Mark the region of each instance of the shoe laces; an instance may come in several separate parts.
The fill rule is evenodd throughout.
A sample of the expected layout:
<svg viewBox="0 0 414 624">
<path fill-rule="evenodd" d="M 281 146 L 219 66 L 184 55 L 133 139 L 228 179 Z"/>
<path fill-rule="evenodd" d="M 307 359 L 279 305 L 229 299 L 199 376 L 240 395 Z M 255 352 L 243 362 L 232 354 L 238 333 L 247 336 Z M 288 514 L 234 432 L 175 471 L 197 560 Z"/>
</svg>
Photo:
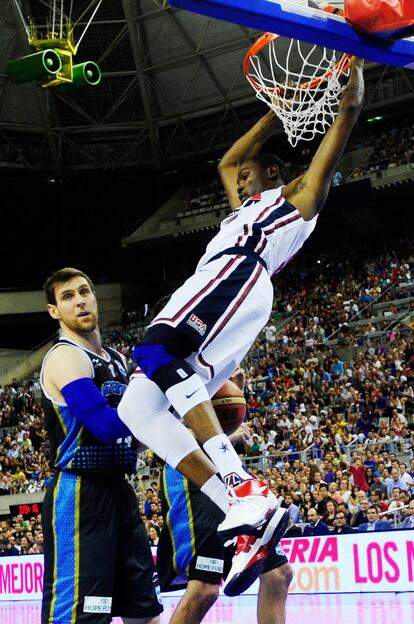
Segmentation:
<svg viewBox="0 0 414 624">
<path fill-rule="evenodd" d="M 233 487 L 227 485 L 226 491 L 229 501 L 230 507 L 236 504 L 238 505 L 243 504 L 251 504 L 257 502 L 257 495 L 248 495 L 241 497 L 236 494 Z"/>
</svg>

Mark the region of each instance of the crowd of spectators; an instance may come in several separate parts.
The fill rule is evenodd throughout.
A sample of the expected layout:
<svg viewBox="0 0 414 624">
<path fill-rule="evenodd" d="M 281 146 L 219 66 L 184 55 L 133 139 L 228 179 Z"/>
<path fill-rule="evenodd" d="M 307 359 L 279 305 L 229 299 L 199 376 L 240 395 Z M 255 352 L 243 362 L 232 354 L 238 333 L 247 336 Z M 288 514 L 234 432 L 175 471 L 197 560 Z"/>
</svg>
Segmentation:
<svg viewBox="0 0 414 624">
<path fill-rule="evenodd" d="M 375 132 L 370 133 L 365 136 L 352 138 L 347 150 L 360 149 L 372 146 L 373 150 L 367 161 L 357 167 L 348 175 L 347 180 L 358 178 L 367 174 L 383 171 L 387 169 L 414 162 L 414 125 L 408 119 L 401 125 L 392 125 L 379 133 Z"/>
<path fill-rule="evenodd" d="M 43 553 L 43 535 L 41 521 L 41 513 L 32 516 L 25 520 L 22 515 L 18 515 L 13 519 L 0 520 L 0 556 L 11 556 L 35 554 L 39 554 Z"/>
<path fill-rule="evenodd" d="M 352 152 L 359 153 L 366 148 L 370 148 L 364 161 L 342 172 L 336 171 L 333 178 L 333 185 L 337 186 L 348 181 L 357 179 L 369 174 L 381 172 L 405 164 L 414 163 L 414 122 L 410 119 L 400 119 L 398 124 L 392 122 L 385 119 L 375 125 L 375 131 L 372 125 L 357 128 L 353 133 L 347 147 L 345 155 Z M 213 177 L 208 177 L 204 179 L 196 179 L 190 187 L 184 202 L 184 214 L 190 214 L 201 207 L 205 209 L 213 209 L 223 200 L 223 190 L 215 172 Z M 289 155 L 279 154 L 285 160 L 291 171 L 291 177 L 295 178 L 300 176 L 308 169 L 312 150 L 308 147 L 304 147 L 301 151 L 296 150 L 294 154 L 295 160 L 291 162 Z"/>
<path fill-rule="evenodd" d="M 407 516 L 407 527 L 413 512 L 411 498 L 414 493 L 414 343 L 412 323 L 400 319 L 391 331 L 373 337 L 372 327 L 379 328 L 372 303 L 382 294 L 381 301 L 388 301 L 392 317 L 398 317 L 399 303 L 397 291 L 412 282 L 413 249 L 411 240 L 403 240 L 375 259 L 346 256 L 319 257 L 320 261 L 308 257 L 285 270 L 278 278 L 273 317 L 245 360 L 248 439 L 237 448 L 253 471 L 262 471 L 285 506 L 292 510 L 293 522 L 313 524 L 317 513 L 318 527 L 322 521 L 332 529 L 337 515 L 354 529 L 367 522 L 367 514 L 356 516 L 372 504 L 392 515 L 381 516 L 381 521 L 400 526 Z M 37 380 L 22 382 L 15 380 L 0 390 L 0 495 L 42 492 L 52 474 L 49 464 L 49 449 L 40 400 L 40 386 Z M 150 542 L 156 545 L 162 521 L 157 480 L 161 469 L 156 456 L 149 450 L 140 454 L 136 474 L 131 477 L 148 530 Z M 121 325 L 107 333 L 106 341 L 126 356 L 132 369 L 131 348 L 139 339 L 150 316 L 146 306 L 144 314 L 124 313 Z M 3 522 L 0 540 L 7 540 L 10 547 L 38 552 L 37 534 L 42 532 L 39 523 L 30 529 L 22 519 Z M 364 320 L 362 330 L 369 335 L 361 341 L 360 326 L 352 323 L 353 318 Z M 327 339 L 332 333 L 341 338 L 334 347 Z M 404 510 L 395 517 L 394 509 L 402 506 Z M 350 346 L 351 350 L 341 355 L 341 349 Z M 21 541 L 29 530 L 29 539 Z M 379 492 L 371 491 L 375 484 Z"/>
<path fill-rule="evenodd" d="M 267 349 L 265 354 L 246 368 L 246 396 L 248 400 L 247 422 L 249 434 L 242 451 L 247 457 L 247 462 L 266 478 L 284 506 L 290 508 L 293 522 L 316 524 L 318 530 L 335 529 L 337 515 L 354 529 L 369 522 L 366 512 L 374 504 L 379 514 L 393 511 L 378 527 L 385 529 L 394 526 L 413 526 L 414 494 L 414 339 L 403 332 L 395 337 L 359 351 L 352 361 L 344 361 L 331 349 L 318 353 L 311 351 L 293 359 L 279 350 Z M 401 514 L 393 515 L 402 506 Z"/>
<path fill-rule="evenodd" d="M 257 341 L 255 348 L 260 352 L 263 348 L 289 354 L 312 351 L 323 347 L 330 340 L 335 340 L 335 346 L 359 346 L 372 343 L 384 329 L 389 328 L 387 336 L 391 342 L 395 339 L 395 327 L 399 324 L 399 331 L 411 332 L 409 313 L 402 314 L 406 309 L 403 301 L 407 295 L 407 286 L 413 283 L 412 267 L 414 263 L 414 247 L 412 239 L 402 239 L 393 249 L 371 258 L 362 259 L 358 253 L 346 254 L 341 247 L 327 255 L 321 254 L 313 258 L 307 257 L 306 262 L 289 266 L 278 276 L 275 294 L 273 318 Z M 286 318 L 283 328 L 277 332 L 276 325 Z M 378 311 L 374 306 L 379 302 L 384 308 Z"/>
<path fill-rule="evenodd" d="M 191 214 L 196 210 L 202 208 L 205 210 L 212 210 L 223 201 L 223 188 L 216 175 L 215 179 L 204 181 L 200 181 L 192 187 L 184 200 L 184 214 Z"/>
<path fill-rule="evenodd" d="M 44 489 L 46 481 L 51 475 L 48 461 L 49 455 L 49 446 L 46 433 L 40 399 L 40 386 L 38 382 L 31 380 L 27 382 L 19 383 L 14 378 L 10 384 L 0 388 L 0 495 L 15 494 L 26 492 L 33 493 Z"/>
</svg>

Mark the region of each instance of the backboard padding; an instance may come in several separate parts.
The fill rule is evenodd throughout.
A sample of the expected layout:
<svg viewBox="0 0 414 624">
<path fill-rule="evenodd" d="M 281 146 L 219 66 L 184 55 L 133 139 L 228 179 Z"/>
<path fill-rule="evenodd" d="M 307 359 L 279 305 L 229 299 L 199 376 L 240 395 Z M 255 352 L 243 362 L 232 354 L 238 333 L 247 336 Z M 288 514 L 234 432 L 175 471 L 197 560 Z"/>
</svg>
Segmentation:
<svg viewBox="0 0 414 624">
<path fill-rule="evenodd" d="M 267 31 L 288 37 L 353 54 L 374 62 L 414 69 L 414 38 L 400 40 L 391 43 L 356 31 L 346 22 L 345 18 L 301 5 L 289 0 L 169 0 L 173 6 L 214 18 L 253 28 L 263 32 Z"/>
</svg>

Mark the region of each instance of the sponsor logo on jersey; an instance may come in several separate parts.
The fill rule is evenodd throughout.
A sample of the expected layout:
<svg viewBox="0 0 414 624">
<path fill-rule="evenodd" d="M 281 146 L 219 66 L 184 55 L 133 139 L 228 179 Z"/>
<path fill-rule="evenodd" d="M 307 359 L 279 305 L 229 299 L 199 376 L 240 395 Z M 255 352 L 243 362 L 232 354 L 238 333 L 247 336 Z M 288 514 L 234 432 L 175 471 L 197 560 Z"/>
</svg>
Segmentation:
<svg viewBox="0 0 414 624">
<path fill-rule="evenodd" d="M 187 321 L 187 324 L 194 328 L 202 337 L 204 335 L 207 329 L 207 325 L 199 318 L 194 314 L 191 314 Z"/>
<path fill-rule="evenodd" d="M 128 385 L 115 381 L 105 381 L 101 386 L 101 392 L 103 396 L 107 398 L 111 396 L 121 397 L 124 393 Z"/>
<path fill-rule="evenodd" d="M 199 556 L 198 556 L 196 560 L 196 569 L 211 572 L 215 572 L 220 574 L 223 573 L 224 565 L 224 560 Z"/>
<path fill-rule="evenodd" d="M 83 612 L 88 613 L 111 613 L 112 601 L 112 597 L 86 596 L 85 595 L 84 603 L 84 607 Z"/>
</svg>

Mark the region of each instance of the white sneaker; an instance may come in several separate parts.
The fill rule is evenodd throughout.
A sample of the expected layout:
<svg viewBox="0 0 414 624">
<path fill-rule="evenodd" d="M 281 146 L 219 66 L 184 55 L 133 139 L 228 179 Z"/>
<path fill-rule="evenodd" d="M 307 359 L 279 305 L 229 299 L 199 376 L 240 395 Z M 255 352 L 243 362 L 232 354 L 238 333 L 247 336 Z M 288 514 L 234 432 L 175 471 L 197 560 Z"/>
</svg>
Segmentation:
<svg viewBox="0 0 414 624">
<path fill-rule="evenodd" d="M 237 538 L 236 552 L 232 560 L 232 566 L 225 580 L 223 588 L 224 594 L 228 596 L 236 596 L 246 591 L 261 574 L 271 550 L 277 545 L 287 528 L 288 524 L 289 514 L 286 509 L 278 508 L 264 530 L 262 537 L 247 536 L 243 535 Z"/>
<path fill-rule="evenodd" d="M 217 531 L 220 538 L 224 540 L 231 539 L 238 535 L 249 535 L 260 536 L 261 531 L 269 522 L 276 510 L 278 503 L 276 497 L 270 490 L 268 485 L 264 482 L 257 479 L 252 479 L 243 482 L 234 488 L 229 488 L 230 502 L 230 506 L 225 518 L 219 526 Z"/>
</svg>

